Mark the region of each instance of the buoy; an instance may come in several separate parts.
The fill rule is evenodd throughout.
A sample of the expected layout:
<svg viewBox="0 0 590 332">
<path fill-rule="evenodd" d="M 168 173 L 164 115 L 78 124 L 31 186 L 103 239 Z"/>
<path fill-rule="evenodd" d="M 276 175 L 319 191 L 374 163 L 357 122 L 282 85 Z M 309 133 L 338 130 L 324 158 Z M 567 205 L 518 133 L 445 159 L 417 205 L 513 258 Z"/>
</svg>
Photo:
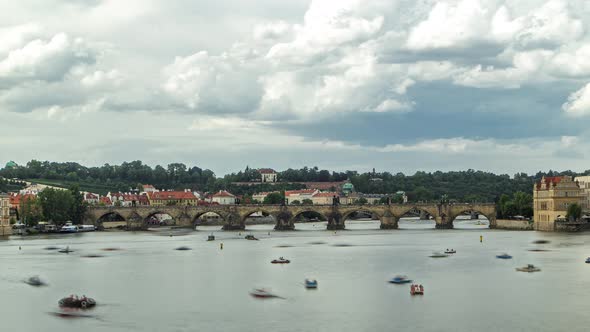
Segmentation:
<svg viewBox="0 0 590 332">
<path fill-rule="evenodd" d="M 220 243 L 220 250 L 223 250 L 223 243 Z"/>
<path fill-rule="evenodd" d="M 483 237 L 484 236 L 480 235 L 480 243 L 484 242 L 483 241 Z"/>
</svg>

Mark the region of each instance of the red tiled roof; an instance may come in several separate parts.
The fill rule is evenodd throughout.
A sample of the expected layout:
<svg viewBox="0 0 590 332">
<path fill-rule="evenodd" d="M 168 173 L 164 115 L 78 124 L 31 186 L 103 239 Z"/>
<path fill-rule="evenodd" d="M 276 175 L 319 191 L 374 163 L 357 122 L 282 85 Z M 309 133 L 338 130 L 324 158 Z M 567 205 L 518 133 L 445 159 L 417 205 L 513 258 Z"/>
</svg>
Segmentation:
<svg viewBox="0 0 590 332">
<path fill-rule="evenodd" d="M 315 194 L 314 193 L 313 197 L 330 197 L 339 196 L 338 193 L 332 192 L 320 192 Z"/>
<path fill-rule="evenodd" d="M 305 189 L 301 190 L 297 190 L 285 191 L 285 196 L 296 195 L 308 194 L 312 194 L 316 192 L 318 190 L 312 189 Z"/>
<path fill-rule="evenodd" d="M 102 197 L 101 197 L 99 201 L 102 203 L 104 203 L 106 205 L 111 205 L 112 203 L 109 197 L 104 196 Z"/>
<path fill-rule="evenodd" d="M 191 192 L 179 191 L 162 191 L 158 192 L 153 192 L 149 193 L 149 195 L 150 199 L 155 200 L 183 200 L 181 199 L 190 200 L 195 200 L 197 199 L 195 195 Z"/>
<path fill-rule="evenodd" d="M 211 196 L 214 197 L 235 197 L 234 195 L 224 190 L 220 190 L 219 192 Z"/>
<path fill-rule="evenodd" d="M 554 186 L 559 183 L 560 183 L 563 178 L 562 176 L 556 176 L 552 177 L 545 177 L 540 181 L 536 184 L 536 189 L 540 191 L 541 187 L 543 181 L 543 179 L 549 188 L 552 184 Z"/>
<path fill-rule="evenodd" d="M 261 174 L 271 174 L 276 173 L 276 171 L 270 168 L 262 168 L 257 171 Z"/>
<path fill-rule="evenodd" d="M 28 194 L 22 195 L 20 194 L 10 195 L 9 200 L 10 204 L 14 207 L 18 207 L 20 204 L 21 200 L 27 199 L 31 199 L 36 198 L 36 195 L 32 194 Z"/>
<path fill-rule="evenodd" d="M 99 198 L 98 195 L 96 195 L 92 193 L 86 193 L 85 195 L 85 199 L 97 199 Z"/>
</svg>

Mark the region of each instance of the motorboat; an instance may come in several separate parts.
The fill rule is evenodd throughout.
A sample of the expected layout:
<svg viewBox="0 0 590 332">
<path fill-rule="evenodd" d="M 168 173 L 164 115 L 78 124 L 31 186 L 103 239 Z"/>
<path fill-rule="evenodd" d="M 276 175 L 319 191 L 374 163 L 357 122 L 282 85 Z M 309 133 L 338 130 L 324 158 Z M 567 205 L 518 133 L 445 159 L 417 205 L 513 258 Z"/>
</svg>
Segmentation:
<svg viewBox="0 0 590 332">
<path fill-rule="evenodd" d="M 541 269 L 537 267 L 536 267 L 532 264 L 528 264 L 527 266 L 519 268 L 516 268 L 516 271 L 525 272 L 536 272 L 541 271 Z"/>
<path fill-rule="evenodd" d="M 317 280 L 313 279 L 305 279 L 305 288 L 310 289 L 316 289 L 318 287 L 318 283 Z"/>
<path fill-rule="evenodd" d="M 78 296 L 70 295 L 70 297 L 68 297 L 60 299 L 58 303 L 61 308 L 85 309 L 93 308 L 96 304 L 95 300 L 91 298 L 88 298 L 85 296 L 78 298 Z"/>
<path fill-rule="evenodd" d="M 590 257 L 588 257 L 585 261 L 585 263 L 590 263 Z"/>
<path fill-rule="evenodd" d="M 273 264 L 286 264 L 290 263 L 290 260 L 286 259 L 285 259 L 282 257 L 278 258 L 280 259 L 275 259 L 270 262 Z"/>
<path fill-rule="evenodd" d="M 501 259 L 511 259 L 512 257 L 512 256 L 506 253 L 503 253 L 499 255 L 496 255 L 496 258 Z"/>
<path fill-rule="evenodd" d="M 60 228 L 60 233 L 77 233 L 79 229 L 78 228 L 76 225 L 71 225 L 73 224 L 69 223 Z"/>
<path fill-rule="evenodd" d="M 33 276 L 23 281 L 25 283 L 29 285 L 38 287 L 39 286 L 43 286 L 48 285 L 37 276 Z"/>
<path fill-rule="evenodd" d="M 444 253 L 438 252 L 433 252 L 433 254 L 428 257 L 435 258 L 441 258 L 448 257 L 449 255 Z"/>
<path fill-rule="evenodd" d="M 75 251 L 73 250 L 72 250 L 68 247 L 70 246 L 65 247 L 67 248 L 61 249 L 57 252 L 62 253 L 70 254 L 68 253 L 73 252 Z"/>
<path fill-rule="evenodd" d="M 96 229 L 97 228 L 93 225 L 80 225 L 80 227 L 78 229 L 79 232 L 86 232 L 95 231 Z"/>
<path fill-rule="evenodd" d="M 192 249 L 186 246 L 181 246 L 176 248 L 174 249 L 176 250 L 183 251 L 190 250 Z"/>
<path fill-rule="evenodd" d="M 215 240 L 215 236 L 212 234 L 208 236 L 207 241 L 213 241 Z"/>
<path fill-rule="evenodd" d="M 252 289 L 254 290 L 250 291 L 250 295 L 256 298 L 268 299 L 271 298 L 281 298 L 281 297 L 276 295 L 265 289 Z"/>
<path fill-rule="evenodd" d="M 446 249 L 444 253 L 447 254 L 455 254 L 456 252 L 456 250 L 452 249 Z"/>
<path fill-rule="evenodd" d="M 250 240 L 259 240 L 259 239 L 255 237 L 251 234 L 248 235 L 247 236 L 246 234 L 245 239 Z"/>
<path fill-rule="evenodd" d="M 412 284 L 410 288 L 410 291 L 411 295 L 424 295 L 424 287 L 421 285 L 416 284 Z"/>
<path fill-rule="evenodd" d="M 413 281 L 404 275 L 397 275 L 389 281 L 390 283 L 399 284 L 411 283 Z"/>
</svg>

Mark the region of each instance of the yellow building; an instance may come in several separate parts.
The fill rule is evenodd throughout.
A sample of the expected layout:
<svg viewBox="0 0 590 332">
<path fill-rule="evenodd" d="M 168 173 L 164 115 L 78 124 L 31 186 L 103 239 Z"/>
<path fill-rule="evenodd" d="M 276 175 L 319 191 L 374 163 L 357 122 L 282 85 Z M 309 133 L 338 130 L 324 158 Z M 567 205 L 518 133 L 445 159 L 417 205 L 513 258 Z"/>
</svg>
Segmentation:
<svg viewBox="0 0 590 332">
<path fill-rule="evenodd" d="M 10 199 L 8 195 L 0 194 L 0 236 L 6 236 L 12 234 L 12 228 L 10 224 Z"/>
<path fill-rule="evenodd" d="M 584 197 L 582 201 L 582 210 L 585 212 L 590 212 L 590 176 L 579 176 L 574 179 L 574 181 L 578 182 L 580 188 L 583 192 Z"/>
<path fill-rule="evenodd" d="M 568 206 L 574 203 L 582 205 L 583 196 L 583 192 L 578 183 L 573 180 L 571 176 L 562 176 L 558 177 L 543 177 L 540 182 L 536 183 L 533 189 L 534 211 L 534 229 L 544 231 L 555 231 L 555 221 L 565 221 L 567 213 Z"/>
<path fill-rule="evenodd" d="M 192 192 L 188 191 L 162 191 L 158 192 L 148 192 L 149 205 L 154 206 L 158 206 L 177 205 L 184 206 L 189 205 L 193 206 L 198 204 L 198 199 Z"/>
</svg>

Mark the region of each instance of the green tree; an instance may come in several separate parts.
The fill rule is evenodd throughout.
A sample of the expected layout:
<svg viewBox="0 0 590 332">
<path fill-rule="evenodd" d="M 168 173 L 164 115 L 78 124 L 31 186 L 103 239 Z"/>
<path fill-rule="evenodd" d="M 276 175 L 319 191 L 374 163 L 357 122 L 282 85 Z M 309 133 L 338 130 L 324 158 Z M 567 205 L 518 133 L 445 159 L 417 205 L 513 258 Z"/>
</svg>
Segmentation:
<svg viewBox="0 0 590 332">
<path fill-rule="evenodd" d="M 362 197 L 356 200 L 356 202 L 357 204 L 364 205 L 368 203 L 368 200 L 366 198 Z"/>
<path fill-rule="evenodd" d="M 313 203 L 314 202 L 310 199 L 303 199 L 301 202 L 302 205 L 312 205 Z"/>
<path fill-rule="evenodd" d="M 20 203 L 19 210 L 20 217 L 22 222 L 27 224 L 27 226 L 33 226 L 37 224 L 43 217 L 43 211 L 41 205 L 39 201 L 36 197 L 30 196 L 23 196 Z"/>
<path fill-rule="evenodd" d="M 280 204 L 284 203 L 284 197 L 281 193 L 277 192 L 272 192 L 274 193 L 270 193 L 264 198 L 263 203 L 264 204 L 274 204 L 272 205 Z"/>
<path fill-rule="evenodd" d="M 43 210 L 43 214 L 46 220 L 54 222 L 57 225 L 62 225 L 66 222 L 71 220 L 74 203 L 74 199 L 70 192 L 65 190 L 59 190 L 51 188 L 47 188 L 38 195 L 41 206 Z"/>
<path fill-rule="evenodd" d="M 83 196 L 79 189 L 79 186 L 76 184 L 70 188 L 69 192 L 73 199 L 72 210 L 71 216 L 73 224 L 80 224 L 83 222 L 84 218 L 87 208 L 87 204 L 84 200 Z"/>
<path fill-rule="evenodd" d="M 301 205 L 301 201 L 297 200 L 295 200 L 290 203 L 293 205 Z"/>
<path fill-rule="evenodd" d="M 569 221 L 576 221 L 581 218 L 582 213 L 582 209 L 580 205 L 576 203 L 575 203 L 568 205 L 566 217 Z"/>
</svg>

